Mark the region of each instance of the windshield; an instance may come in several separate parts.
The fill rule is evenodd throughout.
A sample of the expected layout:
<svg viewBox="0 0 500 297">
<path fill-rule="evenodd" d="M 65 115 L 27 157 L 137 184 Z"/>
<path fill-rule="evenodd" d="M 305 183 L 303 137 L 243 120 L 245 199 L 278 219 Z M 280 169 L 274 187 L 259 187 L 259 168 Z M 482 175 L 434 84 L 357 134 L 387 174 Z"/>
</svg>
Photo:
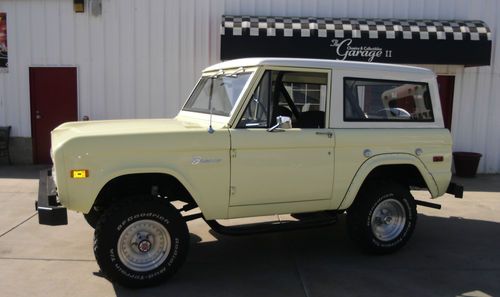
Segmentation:
<svg viewBox="0 0 500 297">
<path fill-rule="evenodd" d="M 204 113 L 210 113 L 211 108 L 214 115 L 229 116 L 251 74 L 250 71 L 246 73 L 233 74 L 223 75 L 225 74 L 203 77 L 202 77 L 191 96 L 186 103 L 183 110 Z"/>
</svg>

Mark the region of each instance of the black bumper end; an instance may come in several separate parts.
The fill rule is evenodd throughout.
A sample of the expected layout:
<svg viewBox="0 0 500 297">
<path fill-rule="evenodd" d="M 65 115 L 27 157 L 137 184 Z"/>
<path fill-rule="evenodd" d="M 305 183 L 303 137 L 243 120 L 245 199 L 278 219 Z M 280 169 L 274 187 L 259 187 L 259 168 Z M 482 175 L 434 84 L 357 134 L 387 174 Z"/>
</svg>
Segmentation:
<svg viewBox="0 0 500 297">
<path fill-rule="evenodd" d="M 35 203 L 35 208 L 38 212 L 39 224 L 46 225 L 54 226 L 61 225 L 68 225 L 67 209 L 61 206 L 57 201 L 57 194 L 55 186 L 53 180 L 51 170 L 44 170 L 40 172 L 39 186 L 38 199 Z"/>
<path fill-rule="evenodd" d="M 446 193 L 452 194 L 453 195 L 457 198 L 463 198 L 463 193 L 464 189 L 462 185 L 459 185 L 455 183 L 451 182 L 450 183 L 447 189 Z"/>
</svg>

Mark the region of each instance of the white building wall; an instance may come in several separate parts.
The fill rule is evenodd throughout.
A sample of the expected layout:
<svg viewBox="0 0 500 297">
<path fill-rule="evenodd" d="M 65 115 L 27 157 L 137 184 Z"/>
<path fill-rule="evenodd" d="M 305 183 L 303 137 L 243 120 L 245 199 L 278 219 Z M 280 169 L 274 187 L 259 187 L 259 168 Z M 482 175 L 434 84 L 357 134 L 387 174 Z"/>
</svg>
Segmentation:
<svg viewBox="0 0 500 297">
<path fill-rule="evenodd" d="M 79 116 L 87 115 L 94 119 L 168 117 L 176 114 L 195 82 L 201 69 L 218 61 L 220 52 L 219 26 L 222 14 L 340 17 L 456 19 L 479 19 L 485 21 L 492 30 L 494 47 L 492 66 L 475 68 L 449 67 L 430 67 L 439 72 L 456 74 L 452 130 L 456 150 L 478 151 L 484 155 L 480 167 L 481 172 L 500 172 L 500 58 L 498 53 L 500 24 L 496 19 L 500 12 L 500 4 L 495 0 L 274 0 L 103 0 L 103 16 L 93 17 L 88 10 L 83 14 L 74 13 L 72 0 L 0 0 L 0 11 L 7 12 L 9 56 L 9 73 L 0 73 L 0 125 L 12 125 L 12 136 L 31 137 L 29 85 L 29 66 L 78 66 L 78 84 Z"/>
</svg>

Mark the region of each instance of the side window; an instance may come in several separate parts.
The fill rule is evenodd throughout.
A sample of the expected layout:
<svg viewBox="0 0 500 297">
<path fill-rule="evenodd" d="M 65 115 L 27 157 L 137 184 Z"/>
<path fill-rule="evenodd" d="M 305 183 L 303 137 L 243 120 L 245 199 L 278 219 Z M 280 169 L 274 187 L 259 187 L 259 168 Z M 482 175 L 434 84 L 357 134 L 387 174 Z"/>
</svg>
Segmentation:
<svg viewBox="0 0 500 297">
<path fill-rule="evenodd" d="M 382 80 L 354 78 L 344 78 L 344 121 L 391 121 L 430 122 L 434 121 L 431 100 L 428 86 L 426 83 Z"/>
<path fill-rule="evenodd" d="M 284 71 L 266 71 L 251 98 L 237 127 L 240 128 L 269 128 L 275 124 L 277 116 L 283 116 L 290 117 L 294 128 L 325 128 L 325 115 L 328 84 L 328 73 Z"/>
<path fill-rule="evenodd" d="M 270 127 L 269 120 L 270 103 L 271 91 L 271 71 L 266 71 L 261 80 L 258 86 L 254 92 L 237 127 L 240 128 L 265 128 Z"/>
</svg>

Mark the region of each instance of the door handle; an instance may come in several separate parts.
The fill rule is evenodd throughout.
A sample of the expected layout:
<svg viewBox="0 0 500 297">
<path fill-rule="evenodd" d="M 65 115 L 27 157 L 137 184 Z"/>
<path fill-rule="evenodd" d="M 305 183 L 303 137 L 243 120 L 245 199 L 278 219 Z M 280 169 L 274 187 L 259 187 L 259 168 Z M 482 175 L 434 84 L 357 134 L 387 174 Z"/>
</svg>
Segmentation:
<svg viewBox="0 0 500 297">
<path fill-rule="evenodd" d="M 333 134 L 332 132 L 328 131 L 318 131 L 317 130 L 316 135 L 325 135 L 329 137 L 327 138 L 332 138 Z"/>
</svg>

